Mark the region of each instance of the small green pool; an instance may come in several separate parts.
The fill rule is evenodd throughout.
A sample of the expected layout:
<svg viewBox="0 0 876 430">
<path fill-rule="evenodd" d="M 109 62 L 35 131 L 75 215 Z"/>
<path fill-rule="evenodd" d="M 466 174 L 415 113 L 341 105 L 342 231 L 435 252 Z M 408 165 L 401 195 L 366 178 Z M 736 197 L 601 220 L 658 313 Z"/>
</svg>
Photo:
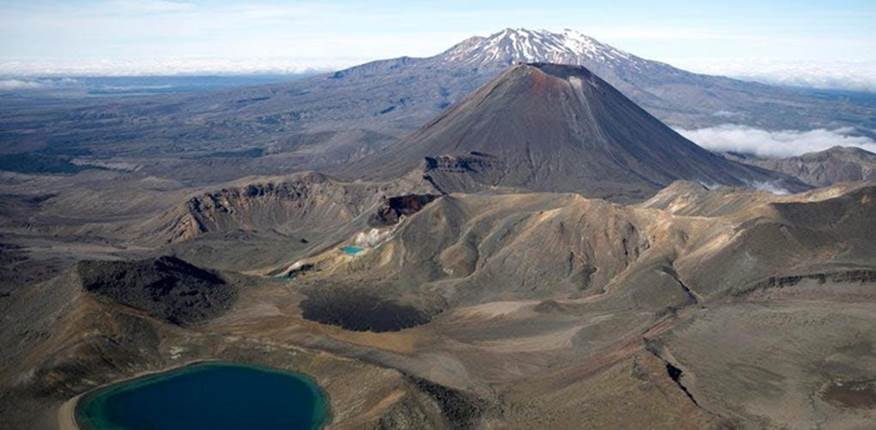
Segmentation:
<svg viewBox="0 0 876 430">
<path fill-rule="evenodd" d="M 193 430 L 202 429 L 224 430 L 254 428 L 263 429 L 320 429 L 328 419 L 328 402 L 320 388 L 306 376 L 267 368 L 229 363 L 204 363 L 112 385 L 85 396 L 79 403 L 76 410 L 76 421 L 83 430 L 131 429 Z"/>
<path fill-rule="evenodd" d="M 351 255 L 355 255 L 363 251 L 363 248 L 356 246 L 345 246 L 340 249 L 345 253 Z"/>
</svg>

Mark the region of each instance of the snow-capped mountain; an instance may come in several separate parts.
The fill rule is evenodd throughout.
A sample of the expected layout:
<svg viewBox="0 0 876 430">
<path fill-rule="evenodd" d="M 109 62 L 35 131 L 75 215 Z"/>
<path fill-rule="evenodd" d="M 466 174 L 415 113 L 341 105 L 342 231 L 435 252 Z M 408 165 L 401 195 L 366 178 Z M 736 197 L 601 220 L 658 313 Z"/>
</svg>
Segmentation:
<svg viewBox="0 0 876 430">
<path fill-rule="evenodd" d="M 560 32 L 508 28 L 485 37 L 478 36 L 467 39 L 432 57 L 420 58 L 403 57 L 396 59 L 376 61 L 337 72 L 326 86 L 336 90 L 346 86 L 375 85 L 368 93 L 368 100 L 375 100 L 375 89 L 399 96 L 397 101 L 377 110 L 391 117 L 417 115 L 419 120 L 425 120 L 454 103 L 511 65 L 517 63 L 541 62 L 585 66 L 657 117 L 673 125 L 687 128 L 726 122 L 726 118 L 715 116 L 716 112 L 734 115 L 733 122 L 746 123 L 756 120 L 762 122 L 762 114 L 748 107 L 758 97 L 788 96 L 792 94 L 772 87 L 715 76 L 700 75 L 684 71 L 660 62 L 641 58 L 576 31 L 567 29 Z M 796 128 L 800 111 L 791 108 L 787 102 L 770 102 L 780 111 L 782 124 L 776 123 L 770 128 Z"/>
<path fill-rule="evenodd" d="M 873 108 L 800 91 L 722 77 L 691 73 L 661 62 L 643 58 L 617 48 L 574 30 L 552 31 L 508 28 L 487 36 L 471 37 L 432 57 L 420 58 L 404 57 L 373 62 L 334 73 L 327 78 L 316 78 L 294 86 L 306 85 L 297 99 L 310 98 L 313 104 L 312 116 L 354 121 L 353 126 L 398 136 L 423 124 L 473 92 L 478 87 L 518 62 L 544 62 L 584 66 L 617 89 L 651 114 L 672 126 L 691 129 L 730 123 L 774 130 L 873 126 Z M 300 99 L 282 106 L 306 107 Z"/>
<path fill-rule="evenodd" d="M 598 61 L 606 63 L 639 62 L 646 61 L 601 42 L 577 31 L 566 29 L 558 33 L 542 30 L 512 29 L 508 28 L 487 37 L 472 37 L 454 46 L 437 57 L 441 61 L 450 64 L 479 67 L 490 66 L 497 64 L 511 64 L 519 62 L 543 62 L 580 65 L 586 62 Z"/>
<path fill-rule="evenodd" d="M 472 37 L 433 57 L 419 60 L 433 68 L 462 69 L 473 69 L 491 77 L 512 64 L 539 62 L 585 66 L 659 117 L 664 109 L 687 110 L 686 101 L 679 105 L 665 97 L 665 90 L 653 91 L 653 85 L 675 85 L 698 81 L 701 76 L 675 68 L 667 64 L 642 58 L 597 40 L 580 32 L 568 29 L 558 32 L 543 30 L 513 29 L 509 28 L 485 37 Z M 703 99 L 703 107 L 711 110 L 716 101 Z M 713 77 L 726 85 L 736 82 L 725 78 Z"/>
<path fill-rule="evenodd" d="M 145 128 L 139 136 L 147 150 L 200 136 L 213 143 L 245 142 L 248 148 L 261 145 L 275 152 L 298 151 L 283 167 L 284 172 L 292 168 L 316 169 L 355 160 L 420 128 L 516 62 L 550 62 L 584 66 L 658 119 L 676 128 L 693 129 L 730 123 L 771 130 L 854 127 L 860 130 L 876 130 L 876 110 L 869 104 L 838 95 L 808 92 L 720 77 L 691 73 L 666 64 L 639 57 L 572 30 L 557 31 L 506 29 L 487 36 L 469 38 L 432 57 L 420 58 L 405 57 L 381 60 L 338 71 L 286 83 L 153 99 L 142 103 L 128 102 L 124 107 L 98 106 L 80 112 L 79 129 L 58 128 L 57 133 L 65 139 L 88 141 L 106 114 L 116 115 L 123 108 L 126 116 L 161 120 L 169 126 Z"/>
</svg>

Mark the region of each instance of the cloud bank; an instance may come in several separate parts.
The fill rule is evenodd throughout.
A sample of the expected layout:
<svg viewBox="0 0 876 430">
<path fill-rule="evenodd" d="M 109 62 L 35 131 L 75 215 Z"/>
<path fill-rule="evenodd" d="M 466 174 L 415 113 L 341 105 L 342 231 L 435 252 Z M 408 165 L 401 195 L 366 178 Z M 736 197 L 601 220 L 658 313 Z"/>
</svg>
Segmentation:
<svg viewBox="0 0 876 430">
<path fill-rule="evenodd" d="M 876 61 L 861 60 L 857 61 L 784 61 L 771 58 L 723 59 L 689 59 L 681 58 L 668 62 L 684 69 L 700 73 L 729 76 L 740 79 L 778 85 L 806 87 L 826 89 L 839 89 L 872 92 L 876 92 Z"/>
<path fill-rule="evenodd" d="M 683 129 L 676 130 L 686 138 L 709 150 L 722 152 L 728 151 L 751 154 L 762 157 L 786 157 L 800 155 L 804 153 L 820 151 L 836 146 L 852 146 L 861 148 L 876 153 L 876 141 L 864 136 L 856 136 L 849 134 L 853 131 L 847 127 L 833 130 L 817 129 L 806 131 L 785 130 L 779 131 L 771 131 L 745 126 L 733 124 L 725 124 L 718 126 L 691 130 Z"/>
<path fill-rule="evenodd" d="M 12 79 L 4 79 L 0 81 L 0 90 L 12 90 L 31 89 L 35 89 L 42 88 L 45 86 L 37 81 L 30 80 Z"/>
<path fill-rule="evenodd" d="M 766 182 L 756 181 L 748 184 L 750 187 L 755 189 L 759 191 L 763 191 L 771 193 L 777 195 L 786 195 L 791 194 L 788 190 L 782 187 L 774 182 Z"/>
<path fill-rule="evenodd" d="M 248 74 L 291 74 L 324 72 L 352 66 L 363 62 L 361 58 L 341 59 L 297 58 L 264 58 L 233 59 L 217 58 L 167 58 L 147 60 L 117 60 L 105 59 L 101 60 L 33 61 L 0 61 L 0 75 L 21 77 L 36 76 L 46 77 L 81 76 L 157 76 L 214 74 L 223 75 Z"/>
<path fill-rule="evenodd" d="M 33 79 L 21 78 L 4 78 L 0 77 L 0 91 L 42 90 L 48 89 L 69 88 L 76 86 L 80 83 L 75 79 L 65 77 L 59 78 L 37 78 Z"/>
</svg>

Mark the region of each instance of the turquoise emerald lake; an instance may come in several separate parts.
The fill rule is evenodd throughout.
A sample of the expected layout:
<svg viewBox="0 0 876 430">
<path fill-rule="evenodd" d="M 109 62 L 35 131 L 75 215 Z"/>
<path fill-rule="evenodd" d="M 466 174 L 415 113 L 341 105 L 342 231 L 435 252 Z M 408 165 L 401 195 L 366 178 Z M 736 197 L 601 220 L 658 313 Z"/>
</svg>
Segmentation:
<svg viewBox="0 0 876 430">
<path fill-rule="evenodd" d="M 355 255 L 359 253 L 363 250 L 361 247 L 355 246 L 345 246 L 340 249 L 345 253 L 351 255 Z"/>
<path fill-rule="evenodd" d="M 326 423 L 328 416 L 328 402 L 320 388 L 310 379 L 302 375 L 259 367 L 226 363 L 204 363 L 112 385 L 85 396 L 80 401 L 76 411 L 76 421 L 83 430 L 140 430 L 253 429 L 319 429 Z"/>
</svg>

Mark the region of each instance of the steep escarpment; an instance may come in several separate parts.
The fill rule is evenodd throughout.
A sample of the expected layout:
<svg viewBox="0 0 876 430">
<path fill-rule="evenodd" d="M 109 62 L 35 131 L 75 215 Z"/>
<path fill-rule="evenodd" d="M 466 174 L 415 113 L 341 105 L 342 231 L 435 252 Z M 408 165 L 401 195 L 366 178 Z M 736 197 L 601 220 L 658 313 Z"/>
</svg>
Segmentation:
<svg viewBox="0 0 876 430">
<path fill-rule="evenodd" d="M 393 225 L 399 222 L 400 218 L 404 216 L 409 216 L 421 210 L 428 204 L 437 198 L 439 195 L 429 194 L 406 194 L 408 195 L 397 196 L 386 198 L 381 205 L 372 215 L 369 219 L 369 224 L 375 226 L 382 226 Z"/>
<path fill-rule="evenodd" d="M 271 231 L 283 234 L 299 232 L 326 232 L 337 226 L 350 222 L 378 205 L 386 198 L 412 191 L 430 191 L 431 187 L 418 185 L 403 179 L 392 182 L 341 182 L 319 173 L 305 173 L 286 177 L 246 180 L 194 195 L 182 204 L 148 225 L 147 229 L 168 243 L 185 241 L 206 233 L 240 230 L 247 231 Z"/>
</svg>

